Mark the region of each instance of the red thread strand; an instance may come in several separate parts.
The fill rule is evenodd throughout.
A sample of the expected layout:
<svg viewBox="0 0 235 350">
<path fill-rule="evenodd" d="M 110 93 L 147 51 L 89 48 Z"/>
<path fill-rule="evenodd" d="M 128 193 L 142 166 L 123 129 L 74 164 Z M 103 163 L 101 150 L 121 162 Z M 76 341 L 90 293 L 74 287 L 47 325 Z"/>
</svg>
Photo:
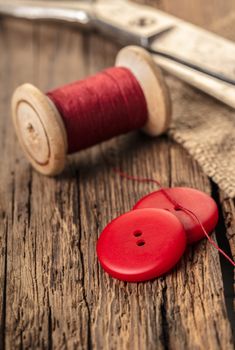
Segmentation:
<svg viewBox="0 0 235 350">
<path fill-rule="evenodd" d="M 54 103 L 61 115 L 66 129 L 68 142 L 68 153 L 75 152 L 111 138 L 114 136 L 125 133 L 143 127 L 147 119 L 147 106 L 143 92 L 137 80 L 129 69 L 121 67 L 112 67 L 101 72 L 84 80 L 78 81 L 47 93 L 47 95 Z"/>
<path fill-rule="evenodd" d="M 200 220 L 194 212 L 186 208 L 181 205 L 173 198 L 167 192 L 162 186 L 160 182 L 154 179 L 148 178 L 141 178 L 129 175 L 117 169 L 113 169 L 115 173 L 120 174 L 118 175 L 129 180 L 137 181 L 139 182 L 152 183 L 157 184 L 160 189 L 162 192 L 167 198 L 175 207 L 177 209 L 179 209 L 183 211 L 187 214 L 191 215 L 194 220 L 199 224 L 203 232 L 208 240 L 235 268 L 235 262 L 222 250 L 208 234 L 206 230 Z"/>
</svg>

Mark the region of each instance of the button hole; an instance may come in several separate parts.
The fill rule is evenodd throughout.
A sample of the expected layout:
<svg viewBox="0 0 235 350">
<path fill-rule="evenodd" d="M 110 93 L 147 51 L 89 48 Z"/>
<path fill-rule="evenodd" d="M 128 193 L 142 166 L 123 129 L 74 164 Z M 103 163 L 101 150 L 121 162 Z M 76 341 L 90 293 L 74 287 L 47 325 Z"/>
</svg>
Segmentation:
<svg viewBox="0 0 235 350">
<path fill-rule="evenodd" d="M 136 242 L 137 246 L 141 246 L 145 245 L 145 241 L 143 240 L 139 240 Z"/>
<path fill-rule="evenodd" d="M 138 230 L 136 231 L 132 234 L 136 237 L 140 237 L 142 234 L 142 232 Z"/>
<path fill-rule="evenodd" d="M 175 206 L 174 209 L 176 211 L 181 211 L 181 208 L 179 206 Z"/>
</svg>

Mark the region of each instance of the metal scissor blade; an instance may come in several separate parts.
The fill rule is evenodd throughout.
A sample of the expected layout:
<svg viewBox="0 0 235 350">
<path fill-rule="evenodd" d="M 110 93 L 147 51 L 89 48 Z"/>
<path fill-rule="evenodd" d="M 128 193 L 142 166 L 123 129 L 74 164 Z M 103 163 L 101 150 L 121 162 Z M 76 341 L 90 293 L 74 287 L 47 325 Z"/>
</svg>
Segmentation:
<svg viewBox="0 0 235 350">
<path fill-rule="evenodd" d="M 7 4 L 4 0 L 0 0 L 0 14 L 5 15 L 32 20 L 47 20 L 68 22 L 79 26 L 84 29 L 93 29 L 105 34 L 124 44 L 131 44 L 135 43 L 141 45 L 146 45 L 150 37 L 158 34 L 168 29 L 172 23 L 163 16 L 159 15 L 150 8 L 137 5 L 124 0 L 117 0 L 79 1 L 60 1 L 56 0 L 50 1 L 24 0 L 13 0 Z M 145 18 L 148 21 L 145 23 Z"/>
<path fill-rule="evenodd" d="M 127 0 L 99 0 L 94 2 L 82 1 L 43 1 L 31 0 L 25 1 L 13 0 L 6 5 L 5 0 L 0 0 L 0 13 L 17 17 L 32 19 L 63 21 L 79 25 L 80 28 L 96 30 L 124 44 L 138 44 L 150 50 L 154 55 L 155 60 L 162 68 L 190 84 L 235 108 L 235 88 L 233 83 L 235 79 L 235 67 L 233 58 L 235 57 L 235 44 L 216 35 L 153 8 L 133 3 Z"/>
</svg>

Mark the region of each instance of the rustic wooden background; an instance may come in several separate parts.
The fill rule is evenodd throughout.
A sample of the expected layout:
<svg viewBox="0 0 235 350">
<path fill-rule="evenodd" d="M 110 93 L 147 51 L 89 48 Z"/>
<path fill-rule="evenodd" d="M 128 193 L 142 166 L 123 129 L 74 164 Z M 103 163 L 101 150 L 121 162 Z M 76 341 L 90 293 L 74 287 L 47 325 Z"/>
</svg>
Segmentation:
<svg viewBox="0 0 235 350">
<path fill-rule="evenodd" d="M 77 29 L 55 24 L 37 24 L 21 20 L 1 19 L 0 24 L 0 272 L 0 349 L 26 349 L 30 348 L 67 349 L 177 349 L 233 349 L 232 328 L 234 321 L 234 308 L 233 269 L 206 240 L 193 247 L 189 248 L 177 268 L 168 275 L 152 282 L 137 284 L 127 284 L 110 278 L 100 269 L 95 252 L 96 241 L 102 229 L 112 218 L 130 209 L 141 196 L 153 190 L 155 186 L 125 181 L 112 173 L 112 164 L 123 169 L 131 174 L 156 177 L 165 185 L 192 186 L 212 194 L 218 204 L 220 212 L 220 222 L 213 236 L 228 253 L 235 256 L 235 205 L 202 172 L 196 162 L 178 145 L 165 136 L 152 140 L 138 133 L 117 138 L 71 157 L 64 173 L 56 178 L 44 177 L 33 171 L 23 156 L 15 137 L 10 118 L 10 99 L 15 86 L 27 81 L 34 83 L 45 91 L 51 88 L 85 76 L 113 63 L 119 47 L 103 37 L 92 34 L 81 34 Z M 235 4 L 233 0 L 222 1 L 218 0 L 179 1 L 159 0 L 146 2 L 234 40 Z M 185 109 L 189 102 L 185 101 Z"/>
</svg>

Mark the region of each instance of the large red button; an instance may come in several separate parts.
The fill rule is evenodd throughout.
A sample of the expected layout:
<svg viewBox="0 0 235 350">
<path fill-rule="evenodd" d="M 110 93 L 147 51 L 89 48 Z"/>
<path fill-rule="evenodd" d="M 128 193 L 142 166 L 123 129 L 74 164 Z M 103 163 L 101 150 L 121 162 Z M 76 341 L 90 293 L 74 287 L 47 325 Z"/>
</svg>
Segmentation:
<svg viewBox="0 0 235 350">
<path fill-rule="evenodd" d="M 218 211 L 217 206 L 214 200 L 209 196 L 203 192 L 190 188 L 178 187 L 166 189 L 165 190 L 174 200 L 182 206 L 192 211 L 198 218 L 204 227 L 209 234 L 215 227 L 217 223 L 218 219 Z M 188 243 L 194 243 L 201 239 L 205 237 L 205 235 L 202 230 L 198 222 L 190 215 L 181 210 L 177 210 L 172 203 L 164 194 L 160 189 L 159 191 L 153 192 L 139 200 L 133 209 L 154 208 L 159 208 L 168 210 L 176 216 L 182 223 L 185 229 L 187 236 Z"/>
<path fill-rule="evenodd" d="M 97 244 L 97 252 L 98 258 L 104 270 L 112 276 L 121 280 L 132 282 L 138 282 L 152 279 L 165 273 L 171 269 L 178 261 L 181 257 L 185 249 L 186 243 L 186 235 L 182 225 L 178 219 L 170 213 L 164 210 L 155 209 L 134 210 L 126 213 L 115 219 L 106 226 L 99 238 Z"/>
</svg>

